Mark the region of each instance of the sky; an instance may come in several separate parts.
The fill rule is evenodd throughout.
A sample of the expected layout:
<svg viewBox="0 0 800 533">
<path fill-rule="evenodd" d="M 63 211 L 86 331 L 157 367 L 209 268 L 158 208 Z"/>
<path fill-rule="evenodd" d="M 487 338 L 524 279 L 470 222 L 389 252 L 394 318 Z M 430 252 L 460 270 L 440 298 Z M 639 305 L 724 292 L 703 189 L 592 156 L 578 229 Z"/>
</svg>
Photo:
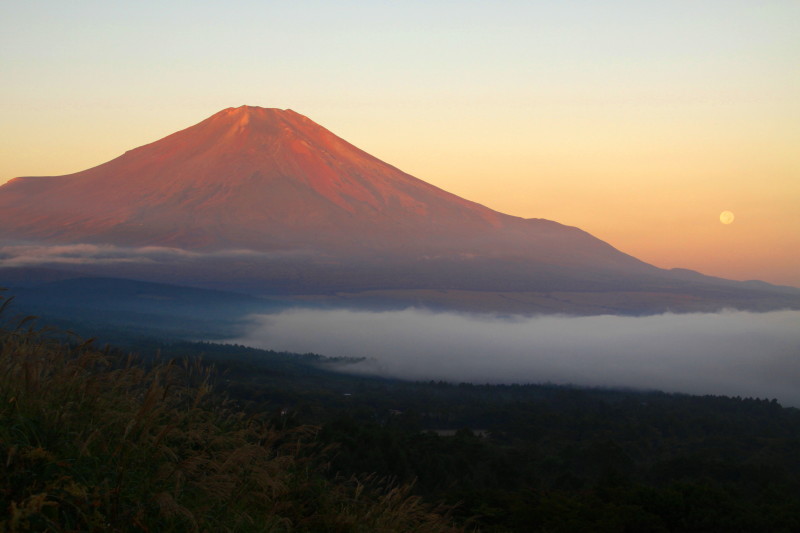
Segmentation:
<svg viewBox="0 0 800 533">
<path fill-rule="evenodd" d="M 243 105 L 294 109 L 377 157 L 425 181 L 505 213 L 528 218 L 546 218 L 582 228 L 627 253 L 663 268 L 682 267 L 733 279 L 758 279 L 800 287 L 800 8 L 797 0 L 763 1 L 712 0 L 659 2 L 626 0 L 552 2 L 480 1 L 198 2 L 46 1 L 3 2 L 0 12 L 0 183 L 17 176 L 61 175 L 89 168 L 198 122 L 224 108 Z M 727 209 L 736 215 L 733 224 L 722 224 L 718 216 Z"/>
</svg>

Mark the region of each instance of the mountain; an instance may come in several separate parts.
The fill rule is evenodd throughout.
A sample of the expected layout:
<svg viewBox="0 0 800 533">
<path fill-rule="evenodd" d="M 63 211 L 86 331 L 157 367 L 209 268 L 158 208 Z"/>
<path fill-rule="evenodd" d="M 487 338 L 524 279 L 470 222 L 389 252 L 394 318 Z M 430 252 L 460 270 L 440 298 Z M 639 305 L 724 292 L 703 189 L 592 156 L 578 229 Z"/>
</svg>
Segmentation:
<svg viewBox="0 0 800 533">
<path fill-rule="evenodd" d="M 557 263 L 587 260 L 616 267 L 643 268 L 647 266 L 579 230 L 543 220 L 525 220 L 500 213 L 441 190 L 372 157 L 303 116 L 292 111 L 244 106 L 223 110 L 203 122 L 148 145 L 130 151 L 108 163 L 68 176 L 13 179 L 0 189 L 0 237 L 59 243 L 103 243 L 129 247 L 163 246 L 202 251 L 241 249 L 264 251 L 306 250 L 410 256 L 485 253 L 488 249 L 528 256 L 532 254 Z"/>
<path fill-rule="evenodd" d="M 459 305 L 467 299 L 461 292 L 481 292 L 483 301 L 507 299 L 509 293 L 529 293 L 520 306 L 569 312 L 571 296 L 552 296 L 552 292 L 615 295 L 609 302 L 587 305 L 599 309 L 631 306 L 612 303 L 626 293 L 638 302 L 629 309 L 647 308 L 651 300 L 678 307 L 697 301 L 717 306 L 774 299 L 786 291 L 768 287 L 741 286 L 725 280 L 662 270 L 621 252 L 581 230 L 544 219 L 525 219 L 500 213 L 437 188 L 371 156 L 295 111 L 244 106 L 224 110 L 199 123 L 93 168 L 66 176 L 17 178 L 0 187 L 0 236 L 7 259 L 32 246 L 65 246 L 65 257 L 45 253 L 45 259 L 77 272 L 238 290 L 311 294 L 352 293 L 367 299 L 384 298 Z M 68 246 L 90 246 L 104 257 L 85 257 Z M 779 297 L 785 307 L 796 295 Z M 538 300 L 549 297 L 550 307 Z"/>
</svg>

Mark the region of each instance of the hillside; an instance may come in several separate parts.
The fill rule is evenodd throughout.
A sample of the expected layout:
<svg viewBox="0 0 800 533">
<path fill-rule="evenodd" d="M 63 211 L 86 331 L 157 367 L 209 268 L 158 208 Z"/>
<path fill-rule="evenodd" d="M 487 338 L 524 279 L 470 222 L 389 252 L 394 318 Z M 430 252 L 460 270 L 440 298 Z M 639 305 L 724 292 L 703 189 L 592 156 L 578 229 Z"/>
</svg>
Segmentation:
<svg viewBox="0 0 800 533">
<path fill-rule="evenodd" d="M 61 344 L 29 328 L 0 328 L 0 451 L 4 464 L 0 478 L 0 530 L 9 532 L 124 531 L 185 531 L 344 532 L 405 531 L 452 532 L 462 530 L 410 493 L 410 485 L 394 485 L 368 476 L 327 477 L 316 427 L 277 425 L 268 412 L 244 412 L 212 390 L 213 373 L 195 358 L 176 361 L 141 360 L 110 349 L 100 350 L 85 342 L 76 346 Z"/>
</svg>

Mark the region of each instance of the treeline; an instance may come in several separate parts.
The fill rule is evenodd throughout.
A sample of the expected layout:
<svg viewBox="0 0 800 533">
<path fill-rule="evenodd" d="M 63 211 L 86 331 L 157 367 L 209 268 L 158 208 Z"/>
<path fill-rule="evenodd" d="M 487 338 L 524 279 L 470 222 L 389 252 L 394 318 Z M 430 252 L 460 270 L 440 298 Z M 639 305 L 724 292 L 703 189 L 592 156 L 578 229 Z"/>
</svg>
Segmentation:
<svg viewBox="0 0 800 533">
<path fill-rule="evenodd" d="M 66 342 L 32 331 L 27 325 L 0 329 L 0 458 L 7 467 L 0 470 L 0 530 L 17 531 L 490 531 L 800 531 L 800 412 L 766 399 L 708 397 L 539 385 L 503 386 L 406 382 L 344 374 L 353 361 L 206 343 L 131 341 L 124 351 Z"/>
<path fill-rule="evenodd" d="M 454 516 L 463 523 L 488 531 L 800 531 L 800 410 L 783 407 L 771 399 L 734 398 L 547 386 L 501 386 L 405 382 L 332 373 L 330 367 L 346 369 L 346 361 L 329 361 L 314 355 L 296 356 L 235 346 L 206 344 L 175 344 L 161 348 L 172 354 L 199 353 L 218 366 L 222 386 L 247 409 L 269 413 L 286 428 L 309 423 L 321 425 L 320 440 L 334 449 L 328 474 L 342 476 L 373 473 L 414 485 L 414 491 L 428 502 L 455 506 Z"/>
</svg>

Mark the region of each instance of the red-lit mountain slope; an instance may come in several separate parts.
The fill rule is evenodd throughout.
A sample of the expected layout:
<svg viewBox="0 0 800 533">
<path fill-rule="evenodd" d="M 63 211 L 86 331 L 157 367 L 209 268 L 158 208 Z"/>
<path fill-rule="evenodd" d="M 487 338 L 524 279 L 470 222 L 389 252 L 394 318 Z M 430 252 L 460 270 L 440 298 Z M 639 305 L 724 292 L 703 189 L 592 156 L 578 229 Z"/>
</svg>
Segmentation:
<svg viewBox="0 0 800 533">
<path fill-rule="evenodd" d="M 215 286 L 281 289 L 289 291 L 392 290 L 545 291 L 688 291 L 687 287 L 719 283 L 711 278 L 682 276 L 647 265 L 580 230 L 550 221 L 509 216 L 441 190 L 380 161 L 294 111 L 244 106 L 223 110 L 196 125 L 134 150 L 99 166 L 67 176 L 17 178 L 0 187 L 0 239 L 1 243 L 105 244 L 132 250 L 155 246 L 190 250 L 194 259 L 178 268 L 164 264 L 107 262 L 101 273 Z M 225 260 L 224 251 L 257 251 L 243 260 Z M 209 261 L 199 261 L 198 254 L 207 254 Z"/>
<path fill-rule="evenodd" d="M 134 149 L 109 162 L 69 176 L 17 178 L 0 188 L 0 236 L 6 239 L 20 239 L 59 243 L 106 243 L 122 246 L 165 246 L 196 250 L 249 249 L 262 251 L 316 249 L 331 253 L 439 256 L 443 254 L 535 256 L 544 261 L 594 261 L 641 269 L 644 265 L 579 230 L 543 220 L 525 220 L 508 216 L 461 198 L 415 178 L 367 154 L 307 118 L 292 111 L 245 106 L 223 110 L 204 121 L 151 144 Z"/>
</svg>

